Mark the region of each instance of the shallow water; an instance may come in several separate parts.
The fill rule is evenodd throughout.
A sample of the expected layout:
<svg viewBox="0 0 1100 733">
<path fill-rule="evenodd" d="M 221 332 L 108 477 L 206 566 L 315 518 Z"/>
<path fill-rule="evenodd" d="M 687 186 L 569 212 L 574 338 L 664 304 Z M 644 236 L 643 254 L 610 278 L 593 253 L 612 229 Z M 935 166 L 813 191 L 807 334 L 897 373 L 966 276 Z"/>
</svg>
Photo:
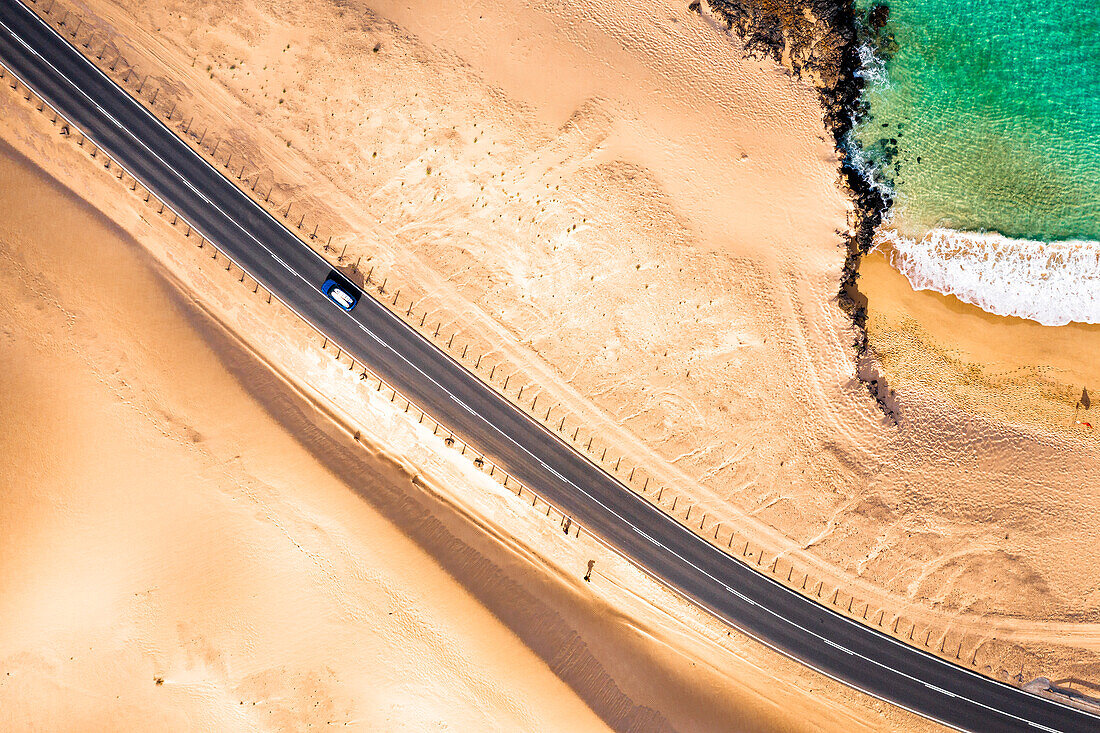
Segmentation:
<svg viewBox="0 0 1100 733">
<path fill-rule="evenodd" d="M 1100 292 L 1096 286 L 1100 259 L 1100 15 L 1093 0 L 898 0 L 890 5 L 889 19 L 872 44 L 878 61 L 867 68 L 869 113 L 854 135 L 896 198 L 887 238 L 903 256 L 894 259 L 915 285 L 957 295 L 992 312 L 1023 316 L 1051 324 L 1077 320 L 1100 323 Z M 1064 243 L 1048 256 L 1041 243 L 1055 241 Z M 1004 235 L 976 237 L 975 232 Z"/>
</svg>

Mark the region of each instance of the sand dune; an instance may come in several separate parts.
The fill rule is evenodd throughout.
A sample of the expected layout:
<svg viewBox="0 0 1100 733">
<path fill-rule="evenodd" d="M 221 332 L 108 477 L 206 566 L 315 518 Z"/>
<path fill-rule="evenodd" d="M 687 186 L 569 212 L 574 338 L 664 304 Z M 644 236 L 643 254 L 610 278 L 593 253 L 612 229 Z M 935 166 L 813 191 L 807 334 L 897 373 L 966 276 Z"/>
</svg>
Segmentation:
<svg viewBox="0 0 1100 733">
<path fill-rule="evenodd" d="M 246 390 L 222 362 L 227 358 L 247 370 L 246 356 L 150 267 L 150 260 L 112 226 L 6 150 L 0 180 L 0 293 L 0 320 L 3 324 L 0 454 L 4 455 L 0 579 L 0 728 L 7 730 L 291 730 L 350 724 L 361 730 L 420 730 L 444 724 L 460 729 L 596 730 L 602 722 L 544 663 L 414 542 L 365 504 L 251 394 L 279 388 L 277 380 L 252 367 Z M 360 464 L 358 492 L 393 491 L 407 480 L 392 464 L 376 459 Z"/>
<path fill-rule="evenodd" d="M 707 621 L 596 547 L 561 548 L 561 531 L 508 492 L 469 479 L 479 474 L 438 440 L 425 443 L 396 415 L 371 423 L 379 436 L 413 438 L 401 451 L 375 443 L 367 450 L 210 315 L 249 292 L 164 223 L 146 242 L 191 280 L 187 286 L 88 206 L 5 147 L 0 162 L 0 366 L 8 377 L 0 387 L 0 444 L 5 502 L 0 509 L 0 671 L 0 728 L 14 730 L 298 730 L 335 724 L 354 729 L 565 730 L 630 729 L 859 730 L 913 722 Z M 5 120 L 20 120 L 53 167 L 67 171 L 91 199 L 121 203 L 114 211 L 145 214 L 139 198 L 121 197 L 115 181 L 87 164 L 73 143 L 49 134 L 50 124 L 28 108 L 5 106 Z M 259 300 L 240 311 L 243 334 L 273 333 L 281 315 Z M 322 358 L 331 393 L 356 393 L 359 380 Z M 579 580 L 590 557 L 600 558 L 592 584 Z M 220 271 L 219 291 L 192 299 Z"/>
<path fill-rule="evenodd" d="M 964 643 L 972 666 L 993 675 L 1092 676 L 1097 667 L 1095 541 L 1080 511 L 1095 504 L 1095 441 L 1074 428 L 1063 384 L 1044 393 L 1044 422 L 966 408 L 936 388 L 934 373 L 899 383 L 893 424 L 856 376 L 850 344 L 856 335 L 835 301 L 850 205 L 838 185 L 837 157 L 822 121 L 816 90 L 769 61 L 753 58 L 712 19 L 674 2 L 591 4 L 477 2 L 326 4 L 97 0 L 76 6 L 122 46 L 126 62 L 144 70 L 183 121 L 219 139 L 219 166 L 230 147 L 241 173 L 333 237 L 346 262 L 372 267 L 440 324 L 545 394 L 611 449 L 769 552 L 872 609 L 902 616 L 934 649 L 938 640 Z M 107 195 L 90 183 L 88 197 L 178 268 L 172 272 L 225 309 L 231 330 L 247 332 L 256 320 L 216 279 L 183 276 L 190 266 L 153 236 L 138 210 L 113 211 Z M 35 157 L 77 174 L 13 122 L 4 131 Z M 257 336 L 280 359 L 314 360 L 281 332 Z M 339 394 L 342 382 L 319 366 L 309 373 L 318 392 Z M 426 455 L 415 440 L 386 436 L 394 455 Z M 1000 404 L 995 392 L 979 384 L 973 401 Z"/>
<path fill-rule="evenodd" d="M 1027 426 L 974 419 L 925 390 L 900 390 L 894 405 L 903 422 L 895 427 L 856 377 L 850 344 L 856 337 L 836 303 L 848 209 L 815 90 L 768 60 L 749 59 L 719 24 L 676 3 L 514 7 L 510 2 L 440 3 L 429 12 L 409 2 L 334 6 L 206 4 L 166 0 L 160 3 L 96 2 L 91 14 L 127 44 L 125 56 L 173 93 L 205 129 L 213 130 L 285 201 L 332 233 L 350 263 L 362 260 L 449 330 L 542 391 L 607 446 L 764 550 L 865 604 L 926 631 L 931 646 L 963 643 L 974 667 L 995 675 L 1092 674 L 1096 644 L 1061 643 L 1060 627 L 1096 617 L 1093 576 L 1048 559 L 1073 556 L 1086 568 L 1095 566 L 1078 511 L 1094 502 L 1092 444 L 1070 429 L 1073 399 L 1063 394 L 1058 422 Z M 1054 649 L 1016 636 L 1018 622 L 1048 625 Z"/>
</svg>

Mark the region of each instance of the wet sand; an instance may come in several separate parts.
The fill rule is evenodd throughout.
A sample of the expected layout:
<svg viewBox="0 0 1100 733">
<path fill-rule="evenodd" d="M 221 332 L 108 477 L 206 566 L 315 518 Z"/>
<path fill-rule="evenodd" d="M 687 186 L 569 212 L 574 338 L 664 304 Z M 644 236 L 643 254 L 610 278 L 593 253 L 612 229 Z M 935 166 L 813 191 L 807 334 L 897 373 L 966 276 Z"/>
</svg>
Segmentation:
<svg viewBox="0 0 1100 733">
<path fill-rule="evenodd" d="M 1100 325 L 1076 324 L 1050 327 L 1026 319 L 993 315 L 954 297 L 931 291 L 914 291 L 903 275 L 889 265 L 887 253 L 875 252 L 863 259 L 861 286 L 869 301 L 869 337 L 886 370 L 887 379 L 895 389 L 926 389 L 971 411 L 1061 437 L 1089 441 L 1095 433 L 1074 420 L 1091 421 L 1100 429 L 1100 420 L 1091 409 L 1076 409 L 1084 391 L 1095 390 L 1100 396 Z"/>
</svg>

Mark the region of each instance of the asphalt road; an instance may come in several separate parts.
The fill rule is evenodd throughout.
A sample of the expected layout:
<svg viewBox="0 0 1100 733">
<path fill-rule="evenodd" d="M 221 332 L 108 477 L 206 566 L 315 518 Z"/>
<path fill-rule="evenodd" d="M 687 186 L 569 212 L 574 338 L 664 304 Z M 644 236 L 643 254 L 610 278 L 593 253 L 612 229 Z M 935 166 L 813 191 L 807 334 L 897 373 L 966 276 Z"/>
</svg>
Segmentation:
<svg viewBox="0 0 1100 733">
<path fill-rule="evenodd" d="M 959 728 L 977 731 L 1100 731 L 1100 718 L 1019 690 L 944 661 L 852 621 L 758 573 L 704 541 L 630 491 L 554 435 L 513 406 L 371 298 L 364 297 L 350 314 L 335 306 L 318 290 L 331 267 L 199 156 L 16 0 L 0 0 L 0 56 L 6 65 L 138 179 L 281 300 L 449 429 L 657 578 L 723 620 L 776 649 L 836 679 L 908 709 Z"/>
</svg>

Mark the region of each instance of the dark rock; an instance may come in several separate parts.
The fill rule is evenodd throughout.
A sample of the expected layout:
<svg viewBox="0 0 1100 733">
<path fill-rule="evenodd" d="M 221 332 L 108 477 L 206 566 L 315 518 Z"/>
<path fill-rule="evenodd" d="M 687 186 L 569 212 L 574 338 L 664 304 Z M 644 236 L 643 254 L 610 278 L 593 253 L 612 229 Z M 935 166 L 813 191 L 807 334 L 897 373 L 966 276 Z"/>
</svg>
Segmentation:
<svg viewBox="0 0 1100 733">
<path fill-rule="evenodd" d="M 861 67 L 859 48 L 862 41 L 852 0 L 707 0 L 708 5 L 743 41 L 750 54 L 768 56 L 784 64 L 784 51 L 789 48 L 788 67 L 791 72 L 815 82 L 821 100 L 825 125 L 833 135 L 836 148 L 845 156 L 841 172 L 857 212 L 846 247 L 847 251 L 837 299 L 840 306 L 852 320 L 857 332 L 854 344 L 857 374 L 889 419 L 896 422 L 897 415 L 886 380 L 872 367 L 875 357 L 866 335 L 867 301 L 857 286 L 860 258 L 870 250 L 874 231 L 891 203 L 854 164 L 847 150 L 847 138 L 855 123 L 867 113 L 867 104 L 860 99 L 864 81 L 855 74 Z M 877 5 L 871 12 L 875 19 L 867 22 L 885 24 L 889 17 L 888 5 Z M 897 156 L 897 141 L 888 143 L 890 156 Z M 894 41 L 889 35 L 878 44 L 888 49 Z"/>
<path fill-rule="evenodd" d="M 867 21 L 869 26 L 875 30 L 879 30 L 885 26 L 889 19 L 890 11 L 888 5 L 883 4 L 874 6 L 869 12 Z"/>
</svg>

